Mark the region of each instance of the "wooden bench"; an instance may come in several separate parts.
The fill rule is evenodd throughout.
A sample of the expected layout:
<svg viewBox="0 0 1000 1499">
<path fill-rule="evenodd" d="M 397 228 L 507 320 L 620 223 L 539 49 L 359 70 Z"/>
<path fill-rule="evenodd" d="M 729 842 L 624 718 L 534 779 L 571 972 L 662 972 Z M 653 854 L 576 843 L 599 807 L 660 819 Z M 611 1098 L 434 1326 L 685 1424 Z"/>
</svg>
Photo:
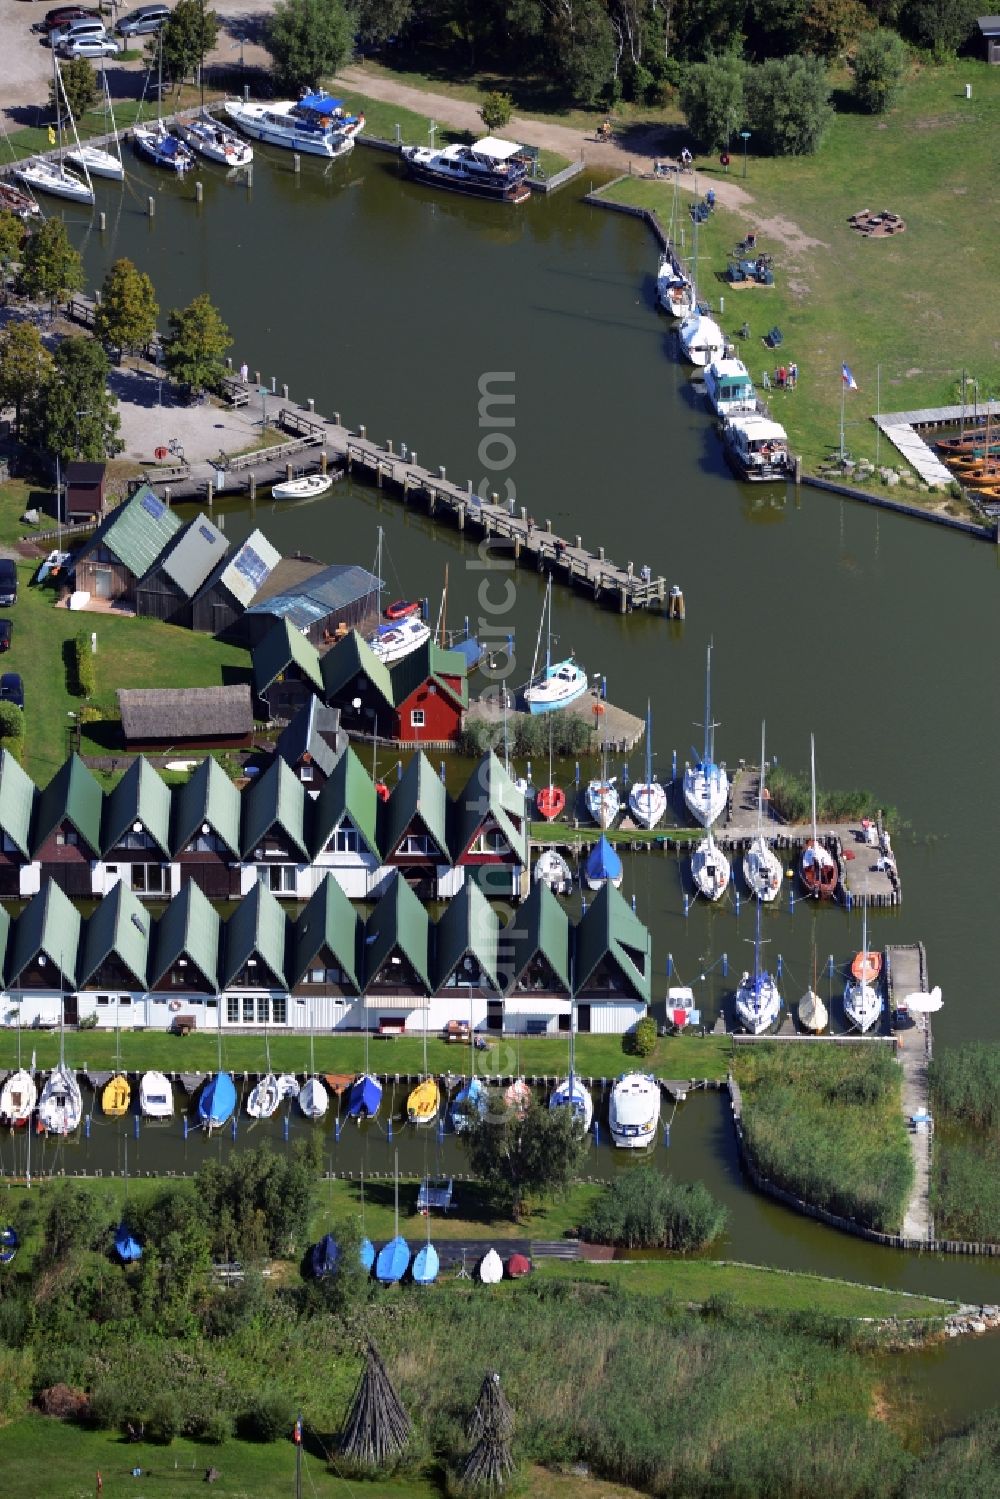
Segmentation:
<svg viewBox="0 0 1000 1499">
<path fill-rule="evenodd" d="M 178 1014 L 174 1017 L 173 1024 L 173 1029 L 174 1033 L 180 1036 L 187 1036 L 197 1030 L 197 1016 L 193 1014 Z"/>
</svg>

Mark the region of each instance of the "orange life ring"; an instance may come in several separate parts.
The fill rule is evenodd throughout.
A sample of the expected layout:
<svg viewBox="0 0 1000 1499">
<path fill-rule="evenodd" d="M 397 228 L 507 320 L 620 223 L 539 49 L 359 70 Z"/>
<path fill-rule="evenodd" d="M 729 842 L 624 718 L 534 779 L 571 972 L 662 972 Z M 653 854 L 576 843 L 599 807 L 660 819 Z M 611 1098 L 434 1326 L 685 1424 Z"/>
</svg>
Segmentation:
<svg viewBox="0 0 1000 1499">
<path fill-rule="evenodd" d="M 601 702 L 596 702 L 593 707 L 593 712 L 595 716 L 602 716 L 606 711 L 606 705 Z"/>
</svg>

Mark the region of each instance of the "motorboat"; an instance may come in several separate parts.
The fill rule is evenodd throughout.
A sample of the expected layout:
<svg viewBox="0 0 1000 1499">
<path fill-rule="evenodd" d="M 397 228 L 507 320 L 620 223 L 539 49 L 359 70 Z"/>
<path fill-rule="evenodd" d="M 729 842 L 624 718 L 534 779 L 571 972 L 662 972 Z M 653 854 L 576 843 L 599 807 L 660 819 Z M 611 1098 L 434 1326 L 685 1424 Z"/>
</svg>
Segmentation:
<svg viewBox="0 0 1000 1499">
<path fill-rule="evenodd" d="M 646 741 L 646 780 L 635 784 L 630 788 L 628 800 L 629 811 L 635 823 L 646 830 L 656 827 L 666 813 L 667 807 L 667 795 L 664 787 L 653 779 L 652 768 L 652 723 L 651 702 L 647 702 Z"/>
<path fill-rule="evenodd" d="M 488 1105 L 488 1090 L 480 1078 L 474 1076 L 456 1092 L 449 1110 L 449 1118 L 453 1129 L 457 1134 L 465 1133 L 476 1118 L 484 1118 Z"/>
<path fill-rule="evenodd" d="M 758 403 L 753 382 L 743 361 L 735 357 L 723 357 L 712 360 L 706 367 L 704 378 L 706 396 L 713 411 L 721 417 L 740 412 L 756 412 Z"/>
<path fill-rule="evenodd" d="M 312 474 L 280 482 L 272 487 L 272 498 L 276 500 L 298 500 L 315 498 L 327 492 L 334 485 L 334 475 L 328 474 Z"/>
<path fill-rule="evenodd" d="M 756 903 L 756 921 L 754 943 L 754 972 L 744 972 L 736 991 L 735 1010 L 737 1020 L 750 1035 L 761 1035 L 776 1023 L 780 1015 L 782 1000 L 776 979 L 767 971 L 761 968 L 760 958 L 761 940 L 761 917 L 762 903 L 759 899 Z"/>
<path fill-rule="evenodd" d="M 843 1002 L 845 1016 L 850 1025 L 863 1034 L 867 1033 L 878 1020 L 883 1010 L 882 996 L 877 984 L 877 977 L 881 970 L 881 961 L 875 965 L 870 960 L 878 955 L 869 952 L 867 948 L 867 902 L 864 903 L 863 915 L 862 947 L 852 963 L 851 976 L 846 983 Z"/>
<path fill-rule="evenodd" d="M 552 662 L 552 579 L 550 574 L 547 584 L 530 680 L 524 691 L 524 700 L 531 715 L 554 711 L 564 708 L 584 694 L 588 687 L 588 676 L 572 657 L 556 662 Z M 543 631 L 546 635 L 545 666 L 540 673 L 536 672 Z"/>
<path fill-rule="evenodd" d="M 82 1097 L 80 1087 L 72 1070 L 62 1062 L 50 1073 L 43 1087 L 38 1103 L 38 1118 L 40 1126 L 50 1134 L 67 1135 L 79 1126 L 82 1116 Z"/>
<path fill-rule="evenodd" d="M 162 119 L 147 124 L 133 126 L 132 133 L 133 144 L 140 155 L 162 169 L 169 170 L 180 176 L 190 170 L 195 164 L 195 155 L 184 141 L 169 132 Z"/>
<path fill-rule="evenodd" d="M 406 657 L 426 643 L 431 637 L 431 630 L 424 620 L 416 616 L 412 616 L 390 626 L 382 628 L 367 641 L 373 653 L 384 665 L 390 665 Z"/>
<path fill-rule="evenodd" d="M 488 135 L 469 145 L 451 144 L 441 149 L 405 145 L 400 152 L 410 174 L 421 182 L 451 191 L 517 204 L 526 200 L 531 194 L 526 178 L 530 164 L 519 144 Z"/>
<path fill-rule="evenodd" d="M 533 877 L 536 882 L 546 884 L 556 895 L 567 895 L 572 892 L 574 885 L 573 873 L 567 860 L 555 848 L 546 848 L 540 854 L 534 865 Z"/>
<path fill-rule="evenodd" d="M 689 1025 L 698 1025 L 702 1019 L 700 1009 L 696 1007 L 694 993 L 690 986 L 673 986 L 668 988 L 665 1003 L 666 1020 L 680 1032 Z"/>
<path fill-rule="evenodd" d="M 417 1126 L 425 1126 L 433 1123 L 439 1113 L 441 1097 L 439 1084 L 435 1078 L 428 1076 L 422 1079 L 410 1092 L 407 1099 L 407 1116 L 410 1123 Z"/>
<path fill-rule="evenodd" d="M 761 756 L 758 783 L 758 819 L 756 835 L 744 855 L 743 864 L 744 877 L 753 897 L 769 903 L 777 898 L 781 888 L 783 873 L 782 866 L 763 833 L 763 807 L 765 796 L 765 725 L 762 723 Z"/>
<path fill-rule="evenodd" d="M 691 873 L 697 892 L 709 900 L 715 901 L 721 898 L 728 886 L 731 872 L 729 860 L 715 842 L 710 830 L 705 837 L 699 840 L 692 853 L 691 860 Z"/>
<path fill-rule="evenodd" d="M 62 161 L 45 157 L 35 157 L 15 169 L 15 176 L 33 191 L 40 191 L 72 201 L 93 205 L 95 199 L 93 187 L 88 180 L 69 169 Z"/>
<path fill-rule="evenodd" d="M 621 860 L 611 842 L 603 834 L 587 857 L 583 871 L 583 878 L 588 888 L 595 891 L 608 884 L 620 889 L 623 880 L 623 868 Z"/>
<path fill-rule="evenodd" d="M 253 148 L 233 131 L 223 126 L 208 113 L 204 113 L 193 120 L 178 122 L 177 129 L 182 140 L 197 154 L 208 160 L 228 168 L 238 168 L 250 166 L 253 160 Z"/>
<path fill-rule="evenodd" d="M 41 216 L 41 210 L 37 202 L 30 194 L 26 193 L 6 182 L 0 182 L 0 210 L 12 213 L 17 217 L 23 220 Z"/>
<path fill-rule="evenodd" d="M 705 314 L 695 311 L 681 323 L 678 334 L 681 351 L 686 359 L 697 367 L 707 367 L 713 360 L 723 358 L 726 347 L 726 339 L 717 323 Z"/>
<path fill-rule="evenodd" d="M 740 477 L 750 482 L 766 482 L 785 479 L 794 467 L 788 448 L 787 432 L 780 424 L 763 415 L 735 414 L 724 419 L 722 430 L 723 448 L 728 461 Z"/>
<path fill-rule="evenodd" d="M 725 810 L 729 795 L 729 780 L 725 768 L 714 761 L 714 731 L 717 726 L 711 719 L 711 662 L 712 646 L 710 642 L 707 649 L 704 745 L 701 757 L 696 759 L 693 765 L 686 765 L 683 778 L 683 794 L 686 807 L 695 820 L 709 829 Z"/>
<path fill-rule="evenodd" d="M 243 133 L 256 140 L 300 153 L 336 159 L 353 151 L 356 135 L 364 129 L 364 115 L 352 115 L 342 102 L 321 91 L 305 92 L 298 100 L 257 103 L 233 99 L 227 100 L 224 105 L 227 116 Z"/>
<path fill-rule="evenodd" d="M 573 1113 L 584 1133 L 589 1132 L 593 1118 L 593 1101 L 590 1092 L 578 1077 L 571 1073 L 568 1077 L 563 1079 L 556 1084 L 549 1098 L 549 1109 L 553 1110 L 563 1107 L 571 1107 Z"/>
<path fill-rule="evenodd" d="M 800 877 L 807 893 L 816 898 L 832 898 L 837 889 L 839 874 L 837 863 L 830 851 L 819 839 L 817 825 L 815 759 L 814 736 L 811 736 L 811 786 L 812 808 L 812 837 L 807 843 L 801 855 L 799 867 Z"/>
<path fill-rule="evenodd" d="M 277 1077 L 271 1071 L 258 1080 L 247 1098 L 246 1109 L 249 1116 L 256 1119 L 268 1119 L 277 1111 L 281 1098 Z"/>
<path fill-rule="evenodd" d="M 127 1078 L 119 1073 L 112 1077 L 102 1090 L 101 1103 L 104 1114 L 110 1117 L 122 1117 L 128 1112 L 131 1096 L 131 1088 Z"/>
<path fill-rule="evenodd" d="M 419 600 L 398 599 L 389 604 L 384 611 L 385 619 L 392 621 L 397 621 L 420 613 L 421 605 Z"/>
<path fill-rule="evenodd" d="M 37 1087 L 31 1072 L 19 1068 L 7 1078 L 0 1093 L 0 1122 L 13 1126 L 23 1125 L 29 1118 L 37 1103 Z"/>
<path fill-rule="evenodd" d="M 602 829 L 608 829 L 615 823 L 620 811 L 620 799 L 614 777 L 609 779 L 605 774 L 588 783 L 585 793 L 585 803 L 589 817 Z"/>
<path fill-rule="evenodd" d="M 152 1119 L 171 1119 L 175 1110 L 171 1083 L 161 1071 L 151 1070 L 143 1074 L 140 1083 L 140 1112 L 144 1117 Z"/>
<path fill-rule="evenodd" d="M 219 1071 L 205 1083 L 199 1096 L 197 1108 L 199 1124 L 210 1132 L 224 1125 L 234 1112 L 237 1102 L 235 1085 L 231 1076 L 226 1071 Z"/>
<path fill-rule="evenodd" d="M 329 1094 L 325 1085 L 318 1077 L 310 1076 L 301 1087 L 298 1094 L 298 1101 L 300 1109 L 304 1116 L 311 1120 L 318 1120 L 324 1118 L 329 1106 Z"/>
<path fill-rule="evenodd" d="M 695 289 L 691 280 L 679 267 L 671 254 L 665 252 L 660 258 L 657 274 L 656 288 L 657 302 L 662 309 L 678 320 L 685 320 L 695 312 L 697 299 Z"/>
<path fill-rule="evenodd" d="M 361 1121 L 376 1118 L 380 1110 L 383 1092 L 382 1084 L 378 1078 L 367 1072 L 355 1079 L 351 1086 L 348 1097 L 347 1110 L 348 1117 Z"/>
<path fill-rule="evenodd" d="M 614 1145 L 619 1148 L 641 1149 L 655 1143 L 660 1111 L 661 1098 L 659 1084 L 652 1076 L 635 1071 L 623 1075 L 613 1084 L 609 1105 L 609 1126 Z"/>
</svg>

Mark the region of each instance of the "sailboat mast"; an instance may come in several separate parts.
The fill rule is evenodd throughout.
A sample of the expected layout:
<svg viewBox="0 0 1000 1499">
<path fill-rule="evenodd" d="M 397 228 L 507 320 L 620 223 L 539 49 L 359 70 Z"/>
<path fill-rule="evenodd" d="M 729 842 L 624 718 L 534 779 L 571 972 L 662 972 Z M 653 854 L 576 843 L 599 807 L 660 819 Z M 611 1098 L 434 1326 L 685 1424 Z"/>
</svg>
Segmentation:
<svg viewBox="0 0 1000 1499">
<path fill-rule="evenodd" d="M 652 747 L 651 743 L 652 725 L 651 699 L 647 699 L 646 755 L 646 782 L 648 788 L 652 783 Z"/>
<path fill-rule="evenodd" d="M 712 762 L 713 754 L 713 740 L 711 716 L 711 660 L 712 646 L 710 642 L 707 648 L 706 681 L 705 714 L 704 731 L 705 735 L 703 760 L 706 767 Z"/>
<path fill-rule="evenodd" d="M 763 802 L 765 767 L 765 735 L 766 723 L 762 720 L 761 746 L 758 794 L 758 836 L 762 836 L 763 816 Z"/>
<path fill-rule="evenodd" d="M 536 674 L 542 635 L 545 627 L 546 613 L 546 606 L 551 595 L 551 573 L 547 582 L 546 594 L 541 614 L 537 639 L 532 665 L 530 682 L 534 682 Z M 547 645 L 546 660 L 548 661 L 549 650 Z"/>
<path fill-rule="evenodd" d="M 551 574 L 549 574 L 547 592 L 548 620 L 546 642 L 546 676 L 551 666 L 552 617 L 552 597 Z"/>
<path fill-rule="evenodd" d="M 814 735 L 811 735 L 811 800 L 813 840 L 814 846 L 818 844 L 817 819 L 816 780 L 815 767 L 815 752 Z"/>
</svg>

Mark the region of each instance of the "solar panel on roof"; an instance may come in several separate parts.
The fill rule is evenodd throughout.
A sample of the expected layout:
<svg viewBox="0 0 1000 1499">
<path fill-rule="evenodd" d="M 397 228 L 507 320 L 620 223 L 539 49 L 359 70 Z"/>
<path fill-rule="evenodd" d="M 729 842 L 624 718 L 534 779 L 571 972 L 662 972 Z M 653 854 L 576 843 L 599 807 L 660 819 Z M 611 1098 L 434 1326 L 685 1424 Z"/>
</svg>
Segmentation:
<svg viewBox="0 0 1000 1499">
<path fill-rule="evenodd" d="M 237 572 L 244 577 L 257 589 L 263 584 L 269 574 L 270 570 L 263 558 L 251 547 L 245 546 L 235 560 L 233 564 Z"/>
<path fill-rule="evenodd" d="M 147 493 L 142 496 L 141 501 L 141 507 L 150 515 L 155 519 L 159 519 L 163 514 L 166 507 L 153 493 Z"/>
<path fill-rule="evenodd" d="M 198 528 L 199 534 L 208 542 L 214 545 L 216 539 L 214 533 L 206 525 L 202 524 Z"/>
</svg>

